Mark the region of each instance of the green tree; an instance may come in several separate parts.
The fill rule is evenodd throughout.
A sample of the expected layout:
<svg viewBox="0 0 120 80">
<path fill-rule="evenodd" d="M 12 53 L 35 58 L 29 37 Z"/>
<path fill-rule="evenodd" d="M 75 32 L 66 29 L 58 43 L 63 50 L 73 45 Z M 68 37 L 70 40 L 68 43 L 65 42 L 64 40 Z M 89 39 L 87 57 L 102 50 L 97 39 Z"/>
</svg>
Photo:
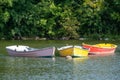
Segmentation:
<svg viewBox="0 0 120 80">
<path fill-rule="evenodd" d="M 61 10 L 61 14 L 59 14 L 57 24 L 58 27 L 59 25 L 58 32 L 55 34 L 59 35 L 57 36 L 62 38 L 63 37 L 65 37 L 69 39 L 74 39 L 79 37 L 78 32 L 77 32 L 79 28 L 79 24 L 80 24 L 74 14 L 73 9 L 73 5 L 72 7 L 73 3 L 73 0 L 64 0 L 64 2 L 60 1 L 59 2 L 58 6 L 61 7 L 62 11 Z"/>
<path fill-rule="evenodd" d="M 13 1 L 14 0 L 0 0 L 0 40 L 2 38 L 6 38 L 4 37 L 6 36 L 7 39 L 8 38 L 10 37 L 5 35 L 9 35 L 8 34 L 9 34 L 9 30 L 10 29 L 8 25 L 7 27 L 7 22 L 9 21 L 10 17 L 9 7 L 10 8 L 11 8 L 13 4 L 12 5 Z M 8 33 L 7 33 L 7 32 L 8 32 Z"/>
<path fill-rule="evenodd" d="M 84 35 L 92 37 L 91 35 L 94 35 L 92 36 L 97 38 L 96 39 L 101 37 L 105 37 L 109 35 L 120 35 L 119 31 L 120 29 L 120 1 L 118 0 L 111 0 L 113 1 L 107 0 L 58 0 L 60 1 L 56 0 L 0 0 L 0 38 L 11 39 L 17 34 L 18 36 L 29 37 L 36 37 L 34 36 L 45 37 L 51 39 L 66 37 L 70 39 L 76 39 L 80 37 L 84 37 Z"/>
</svg>

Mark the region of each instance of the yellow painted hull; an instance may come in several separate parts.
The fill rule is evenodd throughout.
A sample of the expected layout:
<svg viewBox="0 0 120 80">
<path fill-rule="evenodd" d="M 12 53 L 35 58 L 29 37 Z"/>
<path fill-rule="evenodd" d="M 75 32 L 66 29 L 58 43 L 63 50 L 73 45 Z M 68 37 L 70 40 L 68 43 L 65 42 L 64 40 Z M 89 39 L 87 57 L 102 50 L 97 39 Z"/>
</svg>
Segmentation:
<svg viewBox="0 0 120 80">
<path fill-rule="evenodd" d="M 61 56 L 88 56 L 88 50 L 84 49 L 82 49 L 75 47 L 70 47 L 72 48 L 68 48 L 60 50 L 59 51 Z"/>
<path fill-rule="evenodd" d="M 118 45 L 112 44 L 108 44 L 110 43 L 104 44 L 106 43 L 100 43 L 102 44 L 98 44 L 94 45 L 97 47 L 104 48 L 116 48 L 117 46 Z"/>
</svg>

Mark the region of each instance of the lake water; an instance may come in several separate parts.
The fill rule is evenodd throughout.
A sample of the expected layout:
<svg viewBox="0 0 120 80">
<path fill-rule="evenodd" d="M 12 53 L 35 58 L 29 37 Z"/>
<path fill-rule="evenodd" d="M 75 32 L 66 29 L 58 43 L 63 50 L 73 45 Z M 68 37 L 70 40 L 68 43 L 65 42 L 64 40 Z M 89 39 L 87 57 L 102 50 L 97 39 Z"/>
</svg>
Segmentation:
<svg viewBox="0 0 120 80">
<path fill-rule="evenodd" d="M 67 59 L 63 57 L 58 57 L 60 56 L 49 58 L 37 58 L 19 57 L 9 57 L 11 56 L 1 54 L 0 57 L 0 80 L 120 80 L 120 53 L 119 46 L 116 51 L 115 55 L 111 56 L 91 56 L 84 58 L 79 58 Z M 1 46 L 5 46 L 9 43 L 9 45 L 18 42 L 13 42 L 13 43 L 8 42 L 5 44 Z M 56 46 L 60 46 L 64 44 L 62 44 L 58 43 L 54 45 Z M 0 53 L 4 53 L 5 52 L 7 54 L 4 49 Z M 35 45 L 36 44 L 32 45 L 35 46 Z M 76 44 L 78 44 L 77 42 Z M 45 44 L 44 46 L 46 46 Z M 29 43 L 28 44 L 29 46 Z"/>
</svg>

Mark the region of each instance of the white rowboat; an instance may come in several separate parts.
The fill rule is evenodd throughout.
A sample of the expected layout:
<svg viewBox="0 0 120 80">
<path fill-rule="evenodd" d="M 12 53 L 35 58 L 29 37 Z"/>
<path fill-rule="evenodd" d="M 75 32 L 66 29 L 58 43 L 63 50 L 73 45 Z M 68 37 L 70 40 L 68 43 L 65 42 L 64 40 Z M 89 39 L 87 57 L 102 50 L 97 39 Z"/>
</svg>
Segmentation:
<svg viewBox="0 0 120 80">
<path fill-rule="evenodd" d="M 12 56 L 16 56 L 29 57 L 41 57 L 50 56 L 54 56 L 55 52 L 55 47 L 51 47 L 39 49 L 28 47 L 30 46 L 17 45 L 13 45 L 11 46 L 7 46 L 6 49 L 9 55 Z"/>
</svg>

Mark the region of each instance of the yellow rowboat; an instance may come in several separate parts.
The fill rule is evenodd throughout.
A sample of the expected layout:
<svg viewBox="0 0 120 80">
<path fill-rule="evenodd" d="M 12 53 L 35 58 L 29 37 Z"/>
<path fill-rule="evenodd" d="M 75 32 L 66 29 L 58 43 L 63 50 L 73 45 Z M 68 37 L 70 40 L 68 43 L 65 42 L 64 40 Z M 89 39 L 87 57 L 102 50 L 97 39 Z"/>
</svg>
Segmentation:
<svg viewBox="0 0 120 80">
<path fill-rule="evenodd" d="M 89 53 L 88 49 L 84 49 L 80 46 L 74 46 L 70 45 L 72 46 L 64 46 L 60 48 L 58 48 L 58 49 L 60 56 L 77 56 L 75 57 L 80 56 L 88 56 L 88 51 Z"/>
</svg>

